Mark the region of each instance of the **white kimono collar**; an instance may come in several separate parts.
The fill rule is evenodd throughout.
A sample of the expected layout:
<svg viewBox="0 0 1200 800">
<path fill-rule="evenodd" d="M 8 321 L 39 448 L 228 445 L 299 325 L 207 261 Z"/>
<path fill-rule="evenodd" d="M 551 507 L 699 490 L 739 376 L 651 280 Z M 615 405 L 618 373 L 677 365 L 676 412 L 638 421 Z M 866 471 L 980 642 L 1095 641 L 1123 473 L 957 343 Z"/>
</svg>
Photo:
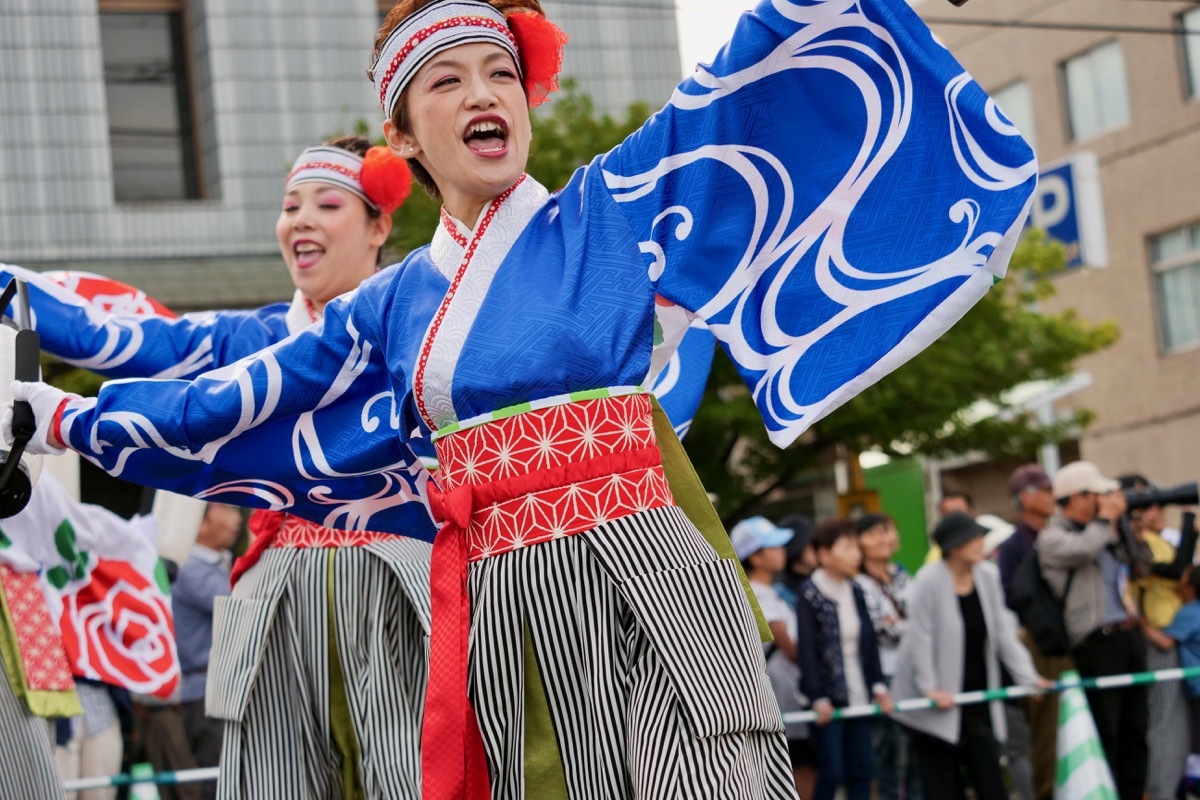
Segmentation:
<svg viewBox="0 0 1200 800">
<path fill-rule="evenodd" d="M 449 281 L 453 280 L 464 258 L 474 231 L 446 212 L 444 208 L 440 211 L 440 220 L 431 240 L 430 256 L 439 272 Z M 530 176 L 526 175 L 505 202 L 507 213 L 528 222 L 549 197 L 548 191 Z M 479 216 L 481 222 L 495 200 L 486 205 Z"/>
<path fill-rule="evenodd" d="M 311 304 L 297 288 L 285 317 L 286 324 L 289 335 L 293 335 L 317 321 L 320 317 L 314 313 Z"/>
</svg>

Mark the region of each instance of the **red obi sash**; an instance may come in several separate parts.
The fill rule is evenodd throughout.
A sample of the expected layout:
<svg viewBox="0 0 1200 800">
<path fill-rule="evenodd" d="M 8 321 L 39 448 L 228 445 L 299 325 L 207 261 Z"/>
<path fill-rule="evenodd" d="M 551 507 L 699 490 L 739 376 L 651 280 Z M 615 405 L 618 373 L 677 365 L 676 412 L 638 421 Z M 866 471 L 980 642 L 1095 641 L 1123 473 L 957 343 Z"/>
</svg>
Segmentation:
<svg viewBox="0 0 1200 800">
<path fill-rule="evenodd" d="M 444 524 L 434 543 L 431 570 L 432 611 L 430 677 L 426 698 L 422 743 L 423 800 L 485 800 L 490 796 L 487 768 L 479 729 L 467 695 L 468 646 L 470 623 L 467 572 L 469 562 L 590 530 L 601 524 L 641 511 L 673 504 L 653 430 L 651 401 L 646 395 L 627 395 L 571 403 L 523 413 L 444 436 L 435 443 L 439 459 L 438 486 L 429 485 L 433 515 Z"/>
<path fill-rule="evenodd" d="M 0 589 L 4 594 L 15 638 L 16 651 L 25 679 L 25 686 L 31 691 L 73 691 L 75 685 L 59 625 L 50 614 L 38 574 L 30 572 L 18 572 L 7 564 L 0 563 Z"/>
<path fill-rule="evenodd" d="M 250 515 L 249 528 L 255 537 L 244 555 L 237 560 L 231 573 L 231 584 L 235 584 L 242 574 L 255 565 L 268 548 L 279 547 L 311 548 L 354 547 L 366 545 L 392 538 L 392 534 L 367 531 L 348 531 L 325 527 L 313 522 L 279 511 L 256 510 Z"/>
</svg>

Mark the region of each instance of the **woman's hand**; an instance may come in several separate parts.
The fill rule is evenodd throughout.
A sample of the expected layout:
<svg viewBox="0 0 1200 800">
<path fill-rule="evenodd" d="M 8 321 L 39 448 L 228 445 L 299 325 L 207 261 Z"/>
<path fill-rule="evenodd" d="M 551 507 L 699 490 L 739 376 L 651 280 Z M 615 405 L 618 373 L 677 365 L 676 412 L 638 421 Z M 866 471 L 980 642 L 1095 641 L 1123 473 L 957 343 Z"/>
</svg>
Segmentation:
<svg viewBox="0 0 1200 800">
<path fill-rule="evenodd" d="M 884 690 L 875 692 L 874 699 L 884 714 L 891 715 L 895 708 L 893 699 L 888 691 Z"/>
<path fill-rule="evenodd" d="M 36 430 L 25 451 L 29 454 L 43 454 L 56 455 L 64 453 L 66 448 L 53 431 L 55 417 L 62 402 L 75 397 L 45 383 L 13 381 L 11 385 L 12 401 L 27 401 L 32 408 L 35 420 Z M 0 432 L 6 444 L 11 444 L 14 439 L 12 428 L 13 422 L 13 405 L 11 401 L 0 416 Z"/>
<path fill-rule="evenodd" d="M 1031 698 L 1036 702 L 1041 702 L 1046 692 L 1054 688 L 1056 684 L 1054 680 L 1039 676 L 1035 684 L 1038 691 Z"/>
<path fill-rule="evenodd" d="M 828 699 L 819 699 L 813 706 L 813 711 L 818 715 L 815 721 L 815 725 L 822 726 L 826 725 L 833 720 L 833 705 Z"/>
<path fill-rule="evenodd" d="M 936 689 L 926 693 L 926 697 L 934 701 L 935 705 L 938 710 L 947 710 L 955 707 L 955 702 L 951 693 L 945 690 Z"/>
</svg>

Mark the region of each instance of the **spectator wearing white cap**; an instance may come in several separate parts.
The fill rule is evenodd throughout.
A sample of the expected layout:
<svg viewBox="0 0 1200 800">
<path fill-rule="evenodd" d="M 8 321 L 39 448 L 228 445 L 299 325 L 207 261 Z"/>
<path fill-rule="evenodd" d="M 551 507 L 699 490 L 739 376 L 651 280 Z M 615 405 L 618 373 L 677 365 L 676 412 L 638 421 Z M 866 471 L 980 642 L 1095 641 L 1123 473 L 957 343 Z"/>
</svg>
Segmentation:
<svg viewBox="0 0 1200 800">
<path fill-rule="evenodd" d="M 785 713 L 803 710 L 807 705 L 800 694 L 800 673 L 797 661 L 797 627 L 795 609 L 780 594 L 774 582 L 787 565 L 786 547 L 794 538 L 795 530 L 776 526 L 761 515 L 738 522 L 729 533 L 735 553 L 742 563 L 753 590 L 774 637 L 775 642 L 765 645 L 766 671 L 781 711 Z M 807 723 L 786 723 L 786 733 L 794 777 L 800 797 L 810 797 L 816 777 L 814 768 L 815 760 Z"/>
<path fill-rule="evenodd" d="M 1146 645 L 1137 623 L 1126 604 L 1125 593 L 1131 567 L 1137 574 L 1148 572 L 1154 557 L 1145 542 L 1119 536 L 1119 521 L 1127 506 L 1117 481 L 1105 477 L 1098 467 L 1090 462 L 1078 461 L 1061 468 L 1051 482 L 1058 509 L 1039 533 L 1035 543 L 1045 580 L 1063 602 L 1065 626 L 1076 667 L 1083 678 L 1144 671 L 1146 667 Z M 1144 685 L 1089 693 L 1089 701 L 1100 738 L 1122 800 L 1141 800 L 1147 774 L 1147 695 Z"/>
</svg>

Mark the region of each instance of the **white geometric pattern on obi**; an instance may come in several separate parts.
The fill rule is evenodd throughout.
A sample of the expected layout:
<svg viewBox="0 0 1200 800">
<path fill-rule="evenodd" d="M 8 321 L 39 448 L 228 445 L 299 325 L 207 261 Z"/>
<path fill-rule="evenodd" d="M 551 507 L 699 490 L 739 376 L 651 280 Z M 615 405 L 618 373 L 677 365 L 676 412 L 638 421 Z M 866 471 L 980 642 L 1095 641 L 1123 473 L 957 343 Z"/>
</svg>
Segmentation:
<svg viewBox="0 0 1200 800">
<path fill-rule="evenodd" d="M 656 448 L 650 400 L 641 394 L 585 400 L 519 414 L 440 438 L 437 444 L 440 466 L 439 479 L 446 493 L 465 486 L 475 487 L 576 465 L 589 460 Z M 569 482 L 551 479 L 535 490 L 475 508 L 466 530 L 469 560 L 477 560 L 587 530 L 633 513 L 674 503 L 660 463 Z"/>
</svg>

